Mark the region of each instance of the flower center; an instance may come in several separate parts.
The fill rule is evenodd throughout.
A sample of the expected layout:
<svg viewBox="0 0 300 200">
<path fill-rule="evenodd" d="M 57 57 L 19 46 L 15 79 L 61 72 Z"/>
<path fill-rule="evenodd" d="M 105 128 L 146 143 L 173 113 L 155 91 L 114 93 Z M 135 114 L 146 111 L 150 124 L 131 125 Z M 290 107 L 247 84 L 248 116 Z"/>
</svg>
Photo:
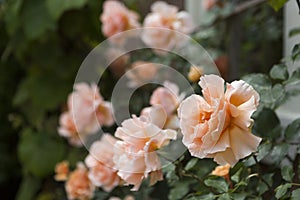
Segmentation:
<svg viewBox="0 0 300 200">
<path fill-rule="evenodd" d="M 211 116 L 212 112 L 210 112 L 202 111 L 204 112 L 200 112 L 199 117 L 199 123 L 204 123 L 204 122 L 209 120 Z"/>
</svg>

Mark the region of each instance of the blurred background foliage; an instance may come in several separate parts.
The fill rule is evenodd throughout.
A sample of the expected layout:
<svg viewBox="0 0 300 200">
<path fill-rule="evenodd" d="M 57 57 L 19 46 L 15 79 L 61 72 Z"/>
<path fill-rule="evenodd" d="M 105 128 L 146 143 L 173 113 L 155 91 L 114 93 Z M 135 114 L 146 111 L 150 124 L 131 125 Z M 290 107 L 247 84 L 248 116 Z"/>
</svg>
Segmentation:
<svg viewBox="0 0 300 200">
<path fill-rule="evenodd" d="M 58 117 L 61 112 L 66 109 L 65 103 L 68 95 L 72 90 L 72 86 L 78 69 L 85 56 L 98 44 L 104 40 L 99 19 L 102 7 L 103 0 L 0 0 L 0 53 L 1 57 L 0 68 L 0 160 L 0 181 L 1 199 L 37 199 L 41 200 L 56 199 L 66 199 L 63 185 L 53 180 L 53 170 L 56 163 L 67 158 L 73 167 L 78 160 L 82 160 L 86 154 L 85 150 L 70 147 L 65 140 L 57 135 Z M 282 54 L 282 12 L 275 13 L 268 5 L 262 5 L 251 9 L 220 22 L 211 27 L 207 27 L 192 36 L 197 40 L 217 59 L 220 56 L 225 56 L 225 60 L 221 61 L 225 70 L 223 75 L 229 79 L 233 79 L 251 72 L 267 72 L 273 64 L 278 63 Z M 143 17 L 149 10 L 150 5 L 153 1 L 129 0 L 124 0 L 125 4 L 131 9 L 138 10 Z M 109 98 L 113 78 L 108 72 L 108 76 L 101 86 L 101 90 L 104 97 Z M 233 7 L 227 9 L 215 8 L 212 12 L 208 25 L 225 12 L 231 12 Z M 167 198 L 166 194 L 161 196 L 160 188 L 167 190 L 166 182 L 160 182 L 152 192 L 156 198 Z M 168 1 L 173 4 L 177 4 L 182 8 L 184 1 Z M 169 195 L 178 195 L 176 192 Z"/>
</svg>

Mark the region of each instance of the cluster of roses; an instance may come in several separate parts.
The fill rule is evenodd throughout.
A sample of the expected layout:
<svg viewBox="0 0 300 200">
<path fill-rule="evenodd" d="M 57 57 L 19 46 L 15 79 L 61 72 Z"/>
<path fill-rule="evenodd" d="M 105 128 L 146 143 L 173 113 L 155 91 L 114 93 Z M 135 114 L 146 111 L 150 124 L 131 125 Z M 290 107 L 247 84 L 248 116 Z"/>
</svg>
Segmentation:
<svg viewBox="0 0 300 200">
<path fill-rule="evenodd" d="M 85 199 L 92 196 L 95 187 L 101 187 L 106 191 L 110 191 L 118 185 L 133 185 L 132 190 L 138 190 L 143 180 L 149 176 L 151 184 L 163 179 L 161 162 L 156 150 L 161 149 L 179 136 L 181 131 L 183 137 L 182 141 L 192 155 L 199 158 L 213 158 L 219 164 L 233 166 L 241 159 L 249 155 L 256 150 L 262 138 L 254 136 L 251 132 L 251 127 L 253 123 L 251 116 L 258 106 L 259 100 L 259 95 L 250 85 L 243 81 L 235 81 L 226 85 L 226 91 L 224 91 L 224 80 L 216 75 L 205 75 L 200 78 L 199 86 L 201 86 L 203 97 L 198 95 L 192 95 L 183 100 L 178 88 L 175 84 L 168 82 L 154 91 L 150 100 L 151 106 L 143 109 L 139 117 L 133 115 L 130 119 L 125 120 L 117 129 L 113 137 L 109 134 L 104 134 L 100 140 L 93 143 L 90 149 L 90 153 L 85 160 L 86 168 L 82 163 L 78 165 L 77 169 L 69 174 L 66 163 L 59 164 L 56 169 L 56 180 L 66 180 L 66 189 L 69 199 Z M 90 110 L 88 106 L 98 105 L 94 111 L 99 123 L 106 118 L 111 121 L 111 110 L 99 109 L 104 103 L 103 99 L 101 103 L 90 104 L 90 100 L 98 101 L 101 96 L 97 93 L 90 96 L 92 89 L 94 85 L 81 87 L 74 87 L 89 90 L 79 92 L 88 96 L 77 95 L 78 89 L 70 95 L 74 98 L 85 98 L 80 100 L 82 111 Z M 71 141 L 79 136 L 72 133 L 67 137 Z M 60 129 L 67 130 L 69 126 L 65 127 L 62 123 Z"/>
<path fill-rule="evenodd" d="M 173 83 L 166 81 L 163 87 L 158 87 L 153 93 L 149 102 L 151 106 L 143 109 L 138 117 L 134 115 L 130 118 L 123 121 L 121 126 L 117 128 L 113 136 L 109 134 L 103 134 L 100 140 L 94 142 L 89 149 L 89 155 L 85 158 L 84 163 L 79 163 L 74 171 L 70 172 L 67 162 L 59 163 L 56 167 L 56 180 L 64 181 L 68 199 L 87 199 L 92 198 L 95 188 L 99 187 L 108 192 L 117 186 L 126 185 L 133 185 L 132 190 L 137 191 L 144 179 L 148 178 L 151 185 L 163 179 L 161 157 L 157 151 L 169 145 L 175 140 L 181 138 L 183 143 L 188 149 L 192 156 L 200 158 L 213 158 L 218 164 L 225 165 L 212 173 L 217 175 L 221 170 L 223 175 L 228 173 L 229 167 L 234 165 L 241 159 L 256 151 L 261 139 L 251 133 L 252 120 L 251 115 L 257 108 L 259 101 L 259 95 L 252 87 L 243 81 L 235 81 L 225 87 L 223 79 L 215 75 L 202 75 L 203 71 L 196 67 L 192 67 L 188 78 L 193 82 L 198 82 L 202 90 L 203 97 L 198 95 L 191 95 L 184 100 L 184 95 L 180 95 L 178 86 Z M 77 146 L 81 146 L 95 133 L 100 130 L 102 126 L 110 126 L 114 124 L 113 109 L 110 102 L 104 100 L 96 84 L 77 83 L 68 99 L 68 111 L 61 115 L 58 131 L 60 135 L 67 138 L 70 144 Z M 164 28 L 189 34 L 194 28 L 189 14 L 163 2 L 157 1 L 151 7 L 151 13 L 146 16 L 143 26 L 147 27 Z M 127 30 L 140 27 L 138 14 L 129 10 L 119 1 L 110 0 L 104 2 L 104 8 L 101 16 L 102 30 L 105 36 L 110 37 Z M 142 85 L 157 74 L 158 66 L 152 63 L 138 61 L 131 66 L 138 71 L 129 70 L 126 75 L 131 81 L 129 86 L 136 87 Z M 180 42 L 173 33 L 147 29 L 140 38 L 148 45 L 164 49 L 172 48 Z M 128 60 L 128 56 L 123 56 L 115 61 L 119 65 L 124 65 L 124 61 Z M 118 43 L 125 38 L 112 37 L 114 42 Z M 154 53 L 162 53 L 160 50 Z"/>
</svg>

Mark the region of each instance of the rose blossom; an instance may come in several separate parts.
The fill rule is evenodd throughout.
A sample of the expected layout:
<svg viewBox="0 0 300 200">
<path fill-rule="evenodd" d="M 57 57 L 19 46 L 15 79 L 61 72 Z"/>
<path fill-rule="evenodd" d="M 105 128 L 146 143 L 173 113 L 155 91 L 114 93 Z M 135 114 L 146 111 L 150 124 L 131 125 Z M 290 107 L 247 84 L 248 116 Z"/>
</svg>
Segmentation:
<svg viewBox="0 0 300 200">
<path fill-rule="evenodd" d="M 122 124 L 122 126 L 117 129 L 115 136 L 123 140 L 124 141 L 117 141 L 114 150 L 115 151 L 114 158 L 115 168 L 118 169 L 118 175 L 128 184 L 135 185 L 132 189 L 134 191 L 138 190 L 144 178 L 150 177 L 150 186 L 158 181 L 163 179 L 160 160 L 155 150 L 159 149 L 168 144 L 171 139 L 176 139 L 176 131 L 170 130 L 171 129 L 163 130 L 161 129 L 159 119 L 149 119 L 144 116 L 139 117 L 133 116 L 133 118 L 125 120 Z"/>
<path fill-rule="evenodd" d="M 137 61 L 133 63 L 130 68 L 126 73 L 127 78 L 131 79 L 128 86 L 131 87 L 137 87 L 142 85 L 155 78 L 156 75 L 159 69 L 159 67 L 157 64 L 149 62 L 141 61 Z"/>
<path fill-rule="evenodd" d="M 114 145 L 117 140 L 109 134 L 104 134 L 106 135 L 103 135 L 100 141 L 97 141 L 93 143 L 90 149 L 90 154 L 86 157 L 85 162 L 85 163 L 89 169 L 88 177 L 95 186 L 102 187 L 106 192 L 110 192 L 115 186 L 119 185 L 120 180 L 117 174 L 116 170 L 113 169 L 114 164 L 113 161 L 113 154 L 114 156 L 113 147 Z"/>
<path fill-rule="evenodd" d="M 61 162 L 56 164 L 55 169 L 55 174 L 56 172 L 54 179 L 57 181 L 63 181 L 67 180 L 69 172 L 69 165 L 68 161 L 63 161 Z"/>
<path fill-rule="evenodd" d="M 67 196 L 69 200 L 76 200 L 74 199 L 83 200 L 87 200 L 92 198 L 93 196 L 94 188 L 95 188 L 88 178 L 88 171 L 85 166 L 81 163 L 78 163 L 76 169 L 72 172 L 71 173 L 65 185 Z"/>
<path fill-rule="evenodd" d="M 161 120 L 156 120 L 163 124 L 160 125 L 161 129 L 162 128 L 168 129 L 167 128 L 175 130 L 179 128 L 179 123 L 177 115 L 173 113 L 177 110 L 177 109 L 184 96 L 183 94 L 179 95 L 179 89 L 177 85 L 173 83 L 166 81 L 163 83 L 164 87 L 159 87 L 155 90 L 154 91 L 150 98 L 150 103 L 151 107 L 147 107 L 142 110 L 141 113 L 142 116 L 146 116 L 150 117 L 150 119 L 154 118 L 158 118 Z"/>
<path fill-rule="evenodd" d="M 100 15 L 100 19 L 102 23 L 102 30 L 103 34 L 107 37 L 110 37 L 116 34 L 127 30 L 136 28 L 140 27 L 140 25 L 138 21 L 139 17 L 137 13 L 127 9 L 124 5 L 124 4 L 118 1 L 112 0 L 108 0 L 110 1 L 105 1 L 103 5 L 103 12 L 101 16 Z M 121 39 L 123 38 L 119 38 L 117 40 Z M 118 41 L 114 41 L 117 42 L 118 44 Z"/>
<path fill-rule="evenodd" d="M 180 46 L 185 42 L 183 37 L 180 37 L 180 34 L 177 33 L 177 31 L 185 34 L 188 34 L 192 32 L 194 28 L 192 17 L 186 11 L 182 11 L 178 12 L 178 8 L 176 6 L 170 5 L 162 1 L 156 1 L 151 7 L 152 12 L 147 15 L 144 21 L 143 27 L 147 28 L 151 28 L 143 31 L 142 35 L 142 39 L 148 46 L 152 46 L 159 49 L 170 50 L 176 46 L 176 45 Z M 160 54 L 164 54 L 164 52 L 160 51 L 155 51 Z"/>
<path fill-rule="evenodd" d="M 69 143 L 72 145 L 79 147 L 82 146 L 82 143 L 80 139 L 81 138 L 83 139 L 85 138 L 85 134 L 81 134 L 80 138 L 76 128 L 76 127 L 70 112 L 65 112 L 61 114 L 59 121 L 60 126 L 58 128 L 58 133 L 63 137 L 67 138 Z"/>
<path fill-rule="evenodd" d="M 76 127 L 79 133 L 83 132 L 86 133 L 94 133 L 99 129 L 99 125 L 102 126 L 109 126 L 113 124 L 114 120 L 112 114 L 112 108 L 110 102 L 104 101 L 102 96 L 100 95 L 98 86 L 92 82 L 91 87 L 86 83 L 78 83 L 74 85 L 75 91 L 69 95 L 68 101 L 68 105 L 69 109 L 73 116 Z"/>
<path fill-rule="evenodd" d="M 201 158 L 213 158 L 218 164 L 223 165 L 227 163 L 232 166 L 236 164 L 238 160 L 247 156 L 256 150 L 261 140 L 261 139 L 251 133 L 251 127 L 253 123 L 251 116 L 258 106 L 259 96 L 257 92 L 248 84 L 242 80 L 233 82 L 226 85 L 226 91 L 224 95 L 224 80 L 218 76 L 214 75 L 205 75 L 200 78 L 199 84 L 202 88 L 203 97 L 196 95 L 192 95 L 183 101 L 178 109 L 178 113 L 180 120 L 180 126 L 183 136 L 183 143 L 189 150 L 192 155 Z"/>
<path fill-rule="evenodd" d="M 165 110 L 168 116 L 172 115 L 179 105 L 183 98 L 183 95 L 179 95 L 179 89 L 177 85 L 173 83 L 166 81 L 163 83 L 164 87 L 159 87 L 155 90 L 150 98 L 150 105 L 158 105 L 156 104 L 162 105 L 162 106 Z"/>
</svg>

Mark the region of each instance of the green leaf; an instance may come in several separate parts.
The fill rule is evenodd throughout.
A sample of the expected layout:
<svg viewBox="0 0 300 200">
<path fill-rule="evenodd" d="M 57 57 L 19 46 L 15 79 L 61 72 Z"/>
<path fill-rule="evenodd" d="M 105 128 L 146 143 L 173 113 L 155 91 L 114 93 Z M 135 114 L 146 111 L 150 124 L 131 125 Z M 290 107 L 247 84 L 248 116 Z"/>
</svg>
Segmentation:
<svg viewBox="0 0 300 200">
<path fill-rule="evenodd" d="M 72 9 L 79 9 L 83 7 L 87 2 L 87 0 L 62 0 L 64 1 L 58 0 L 46 0 L 46 6 L 49 13 L 54 20 L 56 20 L 66 11 Z"/>
<path fill-rule="evenodd" d="M 300 196 L 300 188 L 295 190 L 292 192 L 291 200 L 298 200 Z"/>
<path fill-rule="evenodd" d="M 246 199 L 247 195 L 246 193 L 233 193 L 232 196 L 234 200 L 242 200 Z"/>
<path fill-rule="evenodd" d="M 293 86 L 296 85 L 300 83 L 300 69 L 296 69 L 292 74 L 288 80 L 283 83 L 287 85 L 289 86 Z"/>
<path fill-rule="evenodd" d="M 219 192 L 221 193 L 229 191 L 228 190 L 228 184 L 223 178 L 219 177 L 211 177 L 209 178 L 204 181 L 205 185 L 209 186 L 210 187 L 214 188 Z"/>
<path fill-rule="evenodd" d="M 240 181 L 240 175 L 243 169 L 242 166 L 236 173 L 231 176 L 231 180 L 237 183 Z"/>
<path fill-rule="evenodd" d="M 296 35 L 300 34 L 300 27 L 296 27 L 298 28 L 293 28 L 289 33 L 289 37 L 292 37 Z"/>
<path fill-rule="evenodd" d="M 211 193 L 207 194 L 198 196 L 194 196 L 190 198 L 187 199 L 189 200 L 214 200 L 215 199 L 215 195 L 214 195 Z"/>
<path fill-rule="evenodd" d="M 183 198 L 181 197 L 184 197 L 189 191 L 189 186 L 190 182 L 186 182 L 178 181 L 170 191 L 169 195 L 168 196 L 169 199 L 172 200 L 178 200 Z"/>
<path fill-rule="evenodd" d="M 268 141 L 264 143 L 260 145 L 259 144 L 258 151 L 257 160 L 260 161 L 266 156 L 270 153 L 272 146 L 272 144 Z"/>
<path fill-rule="evenodd" d="M 287 68 L 285 64 L 281 64 L 277 65 L 274 65 L 270 71 L 270 74 L 271 78 L 276 79 L 282 80 L 286 80 L 287 79 L 289 74 L 288 75 L 288 71 Z"/>
<path fill-rule="evenodd" d="M 293 61 L 298 60 L 300 57 L 300 44 L 296 44 L 293 48 L 292 53 L 292 57 Z"/>
<path fill-rule="evenodd" d="M 253 128 L 253 133 L 265 138 L 276 139 L 280 136 L 281 132 L 280 131 L 281 127 L 280 126 L 280 121 L 276 113 L 271 109 L 267 108 L 263 108 L 260 112 L 258 116 L 255 117 L 255 120 Z"/>
<path fill-rule="evenodd" d="M 34 133 L 32 130 L 28 129 L 23 131 L 18 148 L 18 155 L 22 164 L 23 164 L 24 168 L 30 172 L 37 177 L 43 178 L 53 173 L 54 167 L 57 163 L 63 159 L 65 154 L 64 144 L 61 140 L 57 140 L 44 133 Z"/>
<path fill-rule="evenodd" d="M 273 162 L 279 164 L 284 158 L 287 154 L 288 153 L 289 145 L 285 143 L 281 143 L 283 144 L 279 144 L 274 147 L 271 153 L 271 157 Z"/>
<path fill-rule="evenodd" d="M 55 30 L 56 26 L 55 22 L 50 16 L 43 1 L 37 0 L 29 0 L 24 2 L 24 6 L 22 11 L 22 18 L 25 35 L 30 39 L 34 39 L 44 34 L 46 34 L 47 31 L 51 30 Z"/>
<path fill-rule="evenodd" d="M 275 197 L 278 199 L 284 196 L 289 188 L 292 186 L 290 183 L 289 183 L 282 185 L 278 186 L 275 190 L 276 192 Z"/>
<path fill-rule="evenodd" d="M 222 194 L 218 199 L 219 200 L 232 200 L 233 199 L 231 195 L 230 197 L 230 194 L 226 193 Z"/>
<path fill-rule="evenodd" d="M 268 0 L 268 2 L 275 11 L 279 11 L 284 5 L 288 0 Z"/>
<path fill-rule="evenodd" d="M 289 181 L 287 182 L 291 182 L 293 178 L 294 174 L 292 166 L 288 166 L 287 165 L 283 166 L 281 170 L 281 174 L 284 180 Z"/>
<path fill-rule="evenodd" d="M 267 76 L 264 74 L 248 74 L 250 75 L 243 76 L 242 79 L 246 82 L 253 86 L 257 91 L 262 91 L 267 90 L 272 87 L 272 83 L 268 76 Z"/>
<path fill-rule="evenodd" d="M 286 138 L 286 139 L 291 140 L 298 140 L 296 139 L 300 138 L 300 118 L 295 120 L 287 126 L 284 133 Z"/>
<path fill-rule="evenodd" d="M 191 169 L 197 164 L 198 160 L 197 158 L 192 158 L 186 165 L 184 169 L 187 171 Z"/>
<path fill-rule="evenodd" d="M 16 196 L 16 200 L 30 200 L 34 199 L 35 195 L 39 189 L 40 187 L 41 181 L 38 179 L 34 177 L 27 175 L 24 176 L 19 189 Z"/>
<path fill-rule="evenodd" d="M 23 2 L 23 0 L 20 0 L 16 1 L 12 1 L 10 2 L 10 6 L 8 6 L 6 12 L 5 11 L 5 16 L 6 28 L 9 34 L 12 35 L 16 32 L 21 24 L 20 15 L 20 10 L 22 6 Z"/>
</svg>

